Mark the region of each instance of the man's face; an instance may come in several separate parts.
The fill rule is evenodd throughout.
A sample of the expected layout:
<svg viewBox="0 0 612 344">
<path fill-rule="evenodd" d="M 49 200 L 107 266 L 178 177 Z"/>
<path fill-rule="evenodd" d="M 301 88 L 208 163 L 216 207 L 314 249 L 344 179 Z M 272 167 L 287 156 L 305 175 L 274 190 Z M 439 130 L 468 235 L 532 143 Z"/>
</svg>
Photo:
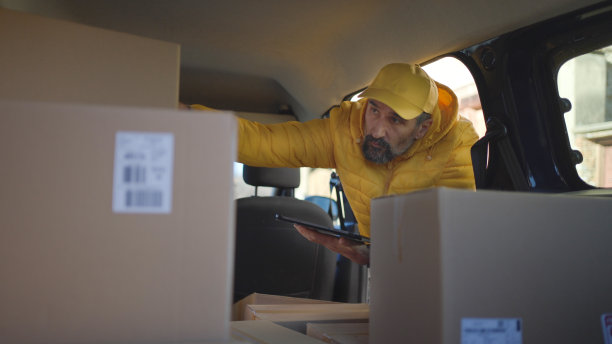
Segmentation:
<svg viewBox="0 0 612 344">
<path fill-rule="evenodd" d="M 430 119 L 417 126 L 417 119 L 408 120 L 404 119 L 388 106 L 380 101 L 369 99 L 364 116 L 365 130 L 365 136 L 362 146 L 363 155 L 366 159 L 375 163 L 384 164 L 408 150 L 415 140 L 423 137 L 432 121 Z"/>
</svg>

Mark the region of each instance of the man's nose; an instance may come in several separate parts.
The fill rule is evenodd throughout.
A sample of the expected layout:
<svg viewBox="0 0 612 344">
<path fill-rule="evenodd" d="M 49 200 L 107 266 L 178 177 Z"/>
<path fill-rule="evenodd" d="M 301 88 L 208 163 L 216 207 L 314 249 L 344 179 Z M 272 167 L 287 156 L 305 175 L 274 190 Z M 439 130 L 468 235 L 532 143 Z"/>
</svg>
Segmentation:
<svg viewBox="0 0 612 344">
<path fill-rule="evenodd" d="M 379 121 L 375 123 L 371 134 L 374 138 L 379 139 L 377 138 L 382 138 L 386 137 L 386 133 L 388 128 L 386 126 L 382 121 Z"/>
</svg>

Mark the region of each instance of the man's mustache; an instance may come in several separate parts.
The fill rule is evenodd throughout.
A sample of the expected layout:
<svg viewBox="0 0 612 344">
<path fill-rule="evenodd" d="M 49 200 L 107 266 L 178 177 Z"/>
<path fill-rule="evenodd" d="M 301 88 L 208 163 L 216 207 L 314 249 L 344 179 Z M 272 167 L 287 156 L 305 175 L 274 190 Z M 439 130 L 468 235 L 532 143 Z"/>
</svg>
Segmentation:
<svg viewBox="0 0 612 344">
<path fill-rule="evenodd" d="M 379 138 L 377 139 L 370 135 L 367 135 L 365 138 L 365 144 L 371 145 L 373 143 L 383 148 L 384 149 L 390 149 L 390 144 L 382 138 Z"/>
</svg>

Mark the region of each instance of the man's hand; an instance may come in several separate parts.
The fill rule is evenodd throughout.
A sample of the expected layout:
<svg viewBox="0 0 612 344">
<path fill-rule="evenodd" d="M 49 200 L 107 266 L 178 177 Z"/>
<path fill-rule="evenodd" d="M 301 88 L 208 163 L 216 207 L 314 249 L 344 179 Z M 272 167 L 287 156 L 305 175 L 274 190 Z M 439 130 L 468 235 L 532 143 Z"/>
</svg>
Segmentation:
<svg viewBox="0 0 612 344">
<path fill-rule="evenodd" d="M 333 236 L 320 233 L 305 226 L 294 224 L 294 226 L 300 234 L 310 241 L 322 245 L 331 250 L 344 256 L 354 262 L 363 265 L 369 264 L 369 248 L 368 246 L 343 237 L 337 238 Z"/>
</svg>

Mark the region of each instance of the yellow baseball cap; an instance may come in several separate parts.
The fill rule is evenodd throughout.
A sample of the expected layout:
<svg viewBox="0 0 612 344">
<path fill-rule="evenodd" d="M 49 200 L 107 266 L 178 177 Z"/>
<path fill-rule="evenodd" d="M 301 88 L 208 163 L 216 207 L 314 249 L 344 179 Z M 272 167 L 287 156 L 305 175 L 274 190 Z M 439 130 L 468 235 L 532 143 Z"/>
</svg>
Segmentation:
<svg viewBox="0 0 612 344">
<path fill-rule="evenodd" d="M 435 81 L 429 77 L 423 69 L 417 65 L 401 63 L 393 63 L 383 67 L 367 89 L 360 94 L 361 97 L 373 99 L 380 101 L 390 107 L 399 115 L 403 118 L 408 120 L 416 118 L 423 112 L 432 114 L 438 101 L 438 90 Z"/>
</svg>

